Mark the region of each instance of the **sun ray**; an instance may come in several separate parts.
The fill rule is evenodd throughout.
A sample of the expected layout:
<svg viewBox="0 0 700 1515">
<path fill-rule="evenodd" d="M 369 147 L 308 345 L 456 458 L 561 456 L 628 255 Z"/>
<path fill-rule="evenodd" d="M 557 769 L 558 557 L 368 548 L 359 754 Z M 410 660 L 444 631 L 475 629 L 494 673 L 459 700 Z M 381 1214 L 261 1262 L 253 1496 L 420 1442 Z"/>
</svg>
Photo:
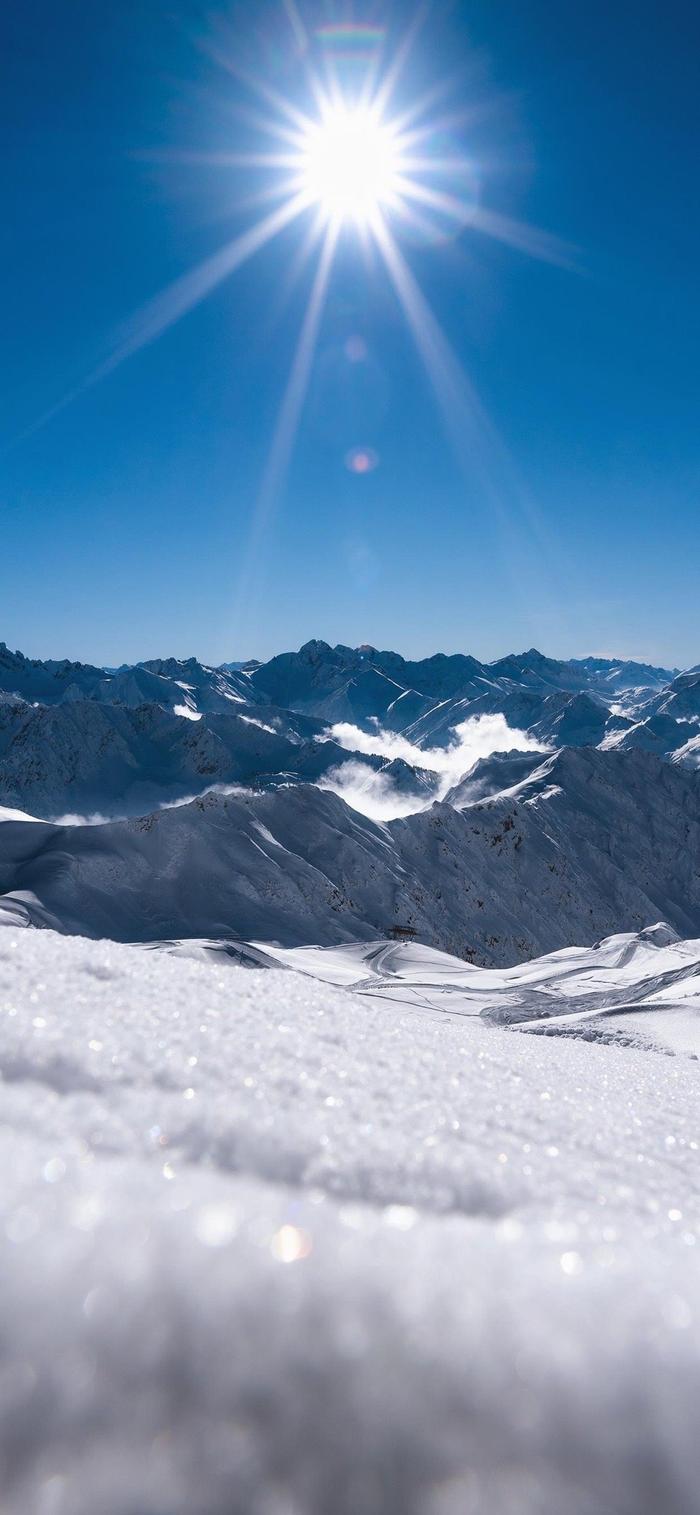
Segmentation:
<svg viewBox="0 0 700 1515">
<path fill-rule="evenodd" d="M 296 251 L 281 283 L 278 293 L 278 307 L 283 307 L 289 298 L 293 289 L 300 278 L 314 250 L 322 240 L 327 229 L 327 224 L 319 210 L 316 215 L 310 223 Z"/>
<path fill-rule="evenodd" d="M 308 50 L 309 42 L 304 23 L 295 0 L 283 0 L 283 6 L 288 18 L 293 37 L 300 54 L 304 55 Z"/>
<path fill-rule="evenodd" d="M 131 155 L 137 160 L 156 164 L 232 168 L 248 167 L 277 168 L 295 168 L 298 164 L 298 147 L 294 153 L 246 153 L 189 149 L 185 150 L 158 149 L 146 151 L 141 150 Z"/>
<path fill-rule="evenodd" d="M 113 350 L 83 379 L 29 425 L 15 441 L 22 442 L 58 415 L 79 397 L 111 374 L 125 361 L 150 344 L 197 305 L 223 281 L 302 213 L 309 205 L 308 194 L 300 192 L 268 216 L 175 281 L 165 290 L 148 302 L 127 324 L 117 336 Z"/>
<path fill-rule="evenodd" d="M 162 293 L 154 298 L 132 321 L 109 361 L 112 368 L 154 340 L 199 303 L 219 284 L 290 224 L 308 206 L 308 197 L 300 192 L 295 198 L 286 200 L 284 204 L 244 233 L 175 281 Z"/>
<path fill-rule="evenodd" d="M 268 513 L 288 466 L 291 450 L 307 388 L 321 320 L 338 233 L 337 225 L 331 224 L 326 228 L 324 240 L 284 395 L 262 483 L 254 527 L 255 534 L 264 529 Z"/>
<path fill-rule="evenodd" d="M 383 115 L 396 88 L 420 32 L 426 23 L 431 7 L 430 0 L 423 0 L 416 11 L 400 45 L 397 49 L 394 58 L 374 96 L 373 103 L 379 114 Z"/>
<path fill-rule="evenodd" d="M 456 458 L 466 477 L 477 476 L 490 506 L 499 522 L 506 548 L 513 535 L 516 508 L 527 535 L 534 540 L 541 555 L 551 560 L 551 541 L 543 527 L 539 513 L 523 488 L 499 433 L 487 413 L 473 384 L 459 361 L 381 214 L 377 212 L 372 228 L 376 242 L 437 398 L 446 432 Z M 511 570 L 517 575 L 519 566 L 514 559 Z"/>
<path fill-rule="evenodd" d="M 230 197 L 221 200 L 216 210 L 212 208 L 208 220 L 212 223 L 219 223 L 224 220 L 229 221 L 232 216 L 239 218 L 243 212 L 254 210 L 281 200 L 289 201 L 290 191 L 301 193 L 302 186 L 299 180 L 295 181 L 286 180 L 282 182 L 277 181 L 243 196 L 231 193 Z"/>
<path fill-rule="evenodd" d="M 201 42 L 202 49 L 207 55 L 241 83 L 258 95 L 269 106 L 294 125 L 303 134 L 311 123 L 310 118 L 289 99 L 259 77 L 250 73 L 221 49 L 209 41 Z"/>
<path fill-rule="evenodd" d="M 406 134 L 412 123 L 417 122 L 428 112 L 437 101 L 442 99 L 454 89 L 454 79 L 446 77 L 438 81 L 396 116 L 392 120 L 397 133 Z M 431 117 L 429 125 L 421 127 L 413 126 L 413 132 L 421 134 L 435 129 L 436 119 Z"/>
<path fill-rule="evenodd" d="M 401 155 L 401 165 L 403 174 L 417 173 L 430 174 L 452 174 L 456 176 L 464 174 L 465 170 L 470 167 L 469 160 L 463 157 L 410 157 L 406 154 L 402 139 L 398 138 L 398 144 Z"/>
<path fill-rule="evenodd" d="M 573 268 L 574 249 L 550 234 L 489 210 L 461 198 L 419 183 L 406 175 L 401 175 L 397 180 L 397 190 L 408 199 L 417 201 L 496 240 L 501 241 L 534 258 L 568 268 Z"/>
<path fill-rule="evenodd" d="M 252 593 L 259 550 L 266 533 L 286 476 L 309 382 L 339 231 L 337 223 L 331 222 L 325 227 L 325 236 L 277 421 L 248 535 L 248 542 L 239 574 L 236 600 L 238 621 L 244 623 L 248 604 Z"/>
<path fill-rule="evenodd" d="M 248 126 L 259 132 L 280 142 L 286 143 L 297 152 L 304 138 L 304 130 L 297 128 L 293 129 L 274 118 L 266 116 L 256 109 L 248 105 L 237 104 L 230 112 L 237 120 L 242 121 Z"/>
<path fill-rule="evenodd" d="M 393 119 L 394 127 L 400 135 L 403 146 L 409 149 L 413 144 L 427 140 L 439 133 L 465 129 L 492 114 L 494 107 L 491 101 L 471 104 L 438 116 L 431 113 L 427 120 L 421 123 L 420 118 L 426 113 L 434 97 L 440 97 L 449 91 L 446 85 L 425 95 L 422 108 L 414 107 Z"/>
<path fill-rule="evenodd" d="M 460 197 L 418 183 L 402 173 L 397 179 L 397 191 L 408 200 L 416 201 L 459 222 L 465 223 L 471 214 L 472 207 Z"/>
<path fill-rule="evenodd" d="M 483 499 L 498 526 L 503 560 L 514 595 L 528 597 L 536 590 L 527 586 L 532 571 L 533 547 L 539 560 L 548 564 L 553 577 L 557 570 L 550 539 L 538 511 L 520 481 L 502 441 L 465 370 L 459 362 L 437 320 L 380 214 L 373 225 L 376 242 L 433 388 L 448 441 L 465 480 L 477 482 Z"/>
<path fill-rule="evenodd" d="M 474 213 L 471 224 L 482 233 L 532 257 L 572 272 L 580 272 L 579 250 L 574 246 L 545 231 L 479 206 Z"/>
<path fill-rule="evenodd" d="M 394 216 L 404 224 L 412 229 L 429 244 L 436 240 L 436 223 L 416 210 L 415 206 L 408 204 L 405 200 L 399 199 L 397 205 L 392 208 Z"/>
<path fill-rule="evenodd" d="M 471 456 L 465 433 L 472 431 L 475 416 L 480 408 L 466 374 L 456 358 L 445 336 L 388 228 L 384 217 L 377 213 L 372 223 L 374 237 L 441 407 L 446 425 L 458 457 L 464 457 L 466 447 Z"/>
</svg>

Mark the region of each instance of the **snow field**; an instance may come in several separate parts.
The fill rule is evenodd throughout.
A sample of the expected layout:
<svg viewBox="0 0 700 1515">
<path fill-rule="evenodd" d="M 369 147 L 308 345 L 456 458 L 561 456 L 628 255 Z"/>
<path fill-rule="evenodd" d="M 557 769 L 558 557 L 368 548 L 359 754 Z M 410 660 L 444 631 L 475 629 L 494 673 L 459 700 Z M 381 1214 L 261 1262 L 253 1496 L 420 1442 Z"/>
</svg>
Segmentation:
<svg viewBox="0 0 700 1515">
<path fill-rule="evenodd" d="M 259 972 L 9 926 L 0 933 L 3 1212 L 0 1218 L 0 1442 L 6 1515 L 366 1515 L 633 1515 L 700 1509 L 696 1406 L 700 1382 L 699 1066 L 691 1059 L 510 1032 L 356 996 L 290 972 Z"/>
</svg>

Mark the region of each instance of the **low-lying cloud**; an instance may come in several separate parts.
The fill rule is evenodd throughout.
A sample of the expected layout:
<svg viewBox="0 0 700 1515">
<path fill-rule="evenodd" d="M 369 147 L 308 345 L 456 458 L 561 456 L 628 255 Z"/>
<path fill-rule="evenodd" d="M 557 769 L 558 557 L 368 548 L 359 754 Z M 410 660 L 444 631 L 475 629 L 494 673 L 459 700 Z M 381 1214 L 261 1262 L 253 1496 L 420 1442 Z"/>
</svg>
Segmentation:
<svg viewBox="0 0 700 1515">
<path fill-rule="evenodd" d="M 278 734 L 274 726 L 266 723 L 259 719 L 238 714 L 238 718 L 243 724 L 254 727 L 274 736 Z"/>
<path fill-rule="evenodd" d="M 71 812 L 50 817 L 46 820 L 46 824 L 69 827 L 90 826 L 96 826 L 108 824 L 113 821 L 122 821 L 130 818 L 125 814 L 110 814 L 98 812 L 83 813 Z"/>
<path fill-rule="evenodd" d="M 327 734 L 346 750 L 384 758 L 388 761 L 399 759 L 413 767 L 429 771 L 434 777 L 434 787 L 429 797 L 420 792 L 419 783 L 412 794 L 398 789 L 390 774 L 358 761 L 345 763 L 329 771 L 319 782 L 321 787 L 331 789 L 340 795 L 353 807 L 374 820 L 384 821 L 413 813 L 445 795 L 479 759 L 504 751 L 545 751 L 541 743 L 536 742 L 524 731 L 509 726 L 504 716 L 497 713 L 476 716 L 463 721 L 454 728 L 452 740 L 444 747 L 421 748 L 400 734 L 377 727 L 375 731 L 367 732 L 349 723 L 336 723 Z"/>
<path fill-rule="evenodd" d="M 374 769 L 360 760 L 354 761 L 350 760 L 331 769 L 317 780 L 317 787 L 329 790 L 339 795 L 353 808 L 373 820 L 383 822 L 412 814 L 431 801 L 434 796 L 419 796 L 415 793 L 402 793 L 387 772 Z"/>
<path fill-rule="evenodd" d="M 75 827 L 84 826 L 96 826 L 139 819 L 167 810 L 181 808 L 212 794 L 227 796 L 232 795 L 249 795 L 255 792 L 254 787 L 237 784 L 227 784 L 219 783 L 197 791 L 150 803 L 144 799 L 143 805 L 137 805 L 126 811 L 120 810 L 109 813 L 92 812 L 86 813 L 70 813 L 47 817 L 46 824 Z M 0 819 L 6 819 L 10 813 L 0 811 Z M 27 815 L 26 820 L 40 819 Z M 17 819 L 21 815 L 17 811 Z"/>
</svg>

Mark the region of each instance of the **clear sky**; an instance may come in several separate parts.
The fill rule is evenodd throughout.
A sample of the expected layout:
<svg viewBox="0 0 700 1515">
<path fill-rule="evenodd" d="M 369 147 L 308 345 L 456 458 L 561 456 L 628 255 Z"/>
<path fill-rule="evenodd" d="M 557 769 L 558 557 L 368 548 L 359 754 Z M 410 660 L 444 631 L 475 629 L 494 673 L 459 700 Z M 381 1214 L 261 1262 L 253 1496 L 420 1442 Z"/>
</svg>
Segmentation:
<svg viewBox="0 0 700 1515">
<path fill-rule="evenodd" d="M 240 77 L 241 69 L 306 112 L 313 111 L 308 75 L 334 61 L 351 93 L 378 44 L 389 67 L 414 12 L 412 6 L 293 0 L 153 0 L 115 5 L 106 0 L 25 0 L 7 5 L 0 20 L 4 323 L 0 520 L 0 638 L 34 656 L 69 656 L 110 663 L 168 653 L 214 661 L 273 654 L 313 637 L 420 653 L 462 650 L 487 658 L 535 644 L 553 656 L 608 652 L 686 665 L 700 660 L 700 433 L 698 406 L 700 222 L 700 12 L 692 0 L 462 0 L 430 6 L 387 113 L 404 111 L 435 84 L 450 86 L 428 111 L 445 155 L 470 159 L 470 194 L 480 209 L 553 234 L 567 249 L 541 260 L 463 223 L 430 237 L 402 224 L 392 234 L 482 407 L 469 416 L 443 404 L 376 247 L 365 256 L 355 227 L 341 230 L 289 463 L 264 490 L 265 469 L 318 259 L 299 260 L 313 217 L 309 210 L 153 340 L 140 345 L 158 295 L 279 204 L 261 199 L 271 171 L 204 159 L 276 146 L 265 126 L 278 116 Z"/>
</svg>

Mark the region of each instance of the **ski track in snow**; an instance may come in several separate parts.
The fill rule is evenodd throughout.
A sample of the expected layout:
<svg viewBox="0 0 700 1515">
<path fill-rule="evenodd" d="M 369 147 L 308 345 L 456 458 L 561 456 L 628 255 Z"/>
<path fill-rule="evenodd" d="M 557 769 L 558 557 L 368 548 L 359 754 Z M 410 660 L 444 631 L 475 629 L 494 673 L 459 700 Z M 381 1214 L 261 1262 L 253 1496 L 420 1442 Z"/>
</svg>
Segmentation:
<svg viewBox="0 0 700 1515">
<path fill-rule="evenodd" d="M 0 1221 L 0 1435 L 6 1515 L 411 1515 L 686 1515 L 698 1509 L 700 1066 L 690 1058 L 523 1034 L 354 994 L 291 971 L 247 972 L 216 957 L 200 962 L 141 948 L 7 926 L 0 933 L 3 1212 Z"/>
<path fill-rule="evenodd" d="M 358 943 L 334 948 L 306 947 L 285 950 L 267 943 L 251 944 L 267 962 L 277 962 L 326 982 L 342 985 L 360 994 L 379 997 L 431 1012 L 482 1017 L 491 1024 L 552 1033 L 635 1041 L 673 1053 L 700 1056 L 700 940 L 682 942 L 663 922 L 638 934 L 620 933 L 589 948 L 565 948 L 546 956 L 506 969 L 478 968 L 418 943 Z M 209 944 L 196 948 L 181 942 L 170 949 L 179 952 L 231 952 L 229 943 Z"/>
</svg>

